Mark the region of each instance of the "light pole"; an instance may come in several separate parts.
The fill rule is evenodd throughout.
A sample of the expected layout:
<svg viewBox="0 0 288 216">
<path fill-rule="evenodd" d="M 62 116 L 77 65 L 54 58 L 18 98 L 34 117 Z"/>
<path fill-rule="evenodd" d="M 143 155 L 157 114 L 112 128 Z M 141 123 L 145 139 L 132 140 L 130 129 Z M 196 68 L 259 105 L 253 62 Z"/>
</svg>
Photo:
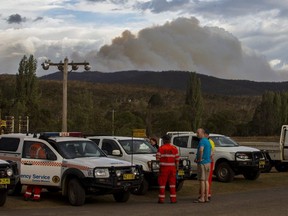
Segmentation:
<svg viewBox="0 0 288 216">
<path fill-rule="evenodd" d="M 83 65 L 85 70 L 90 70 L 91 68 L 88 62 L 83 62 L 77 63 L 73 62 L 73 61 L 69 63 L 67 56 L 64 60 L 64 64 L 61 60 L 60 63 L 54 63 L 49 60 L 46 60 L 45 62 L 41 64 L 44 70 L 48 70 L 49 68 L 49 66 L 57 66 L 59 70 L 63 72 L 63 98 L 62 117 L 62 132 L 67 132 L 67 91 L 68 71 L 68 66 L 71 66 L 71 71 L 74 70 L 78 70 L 79 66 L 79 65 Z"/>
</svg>

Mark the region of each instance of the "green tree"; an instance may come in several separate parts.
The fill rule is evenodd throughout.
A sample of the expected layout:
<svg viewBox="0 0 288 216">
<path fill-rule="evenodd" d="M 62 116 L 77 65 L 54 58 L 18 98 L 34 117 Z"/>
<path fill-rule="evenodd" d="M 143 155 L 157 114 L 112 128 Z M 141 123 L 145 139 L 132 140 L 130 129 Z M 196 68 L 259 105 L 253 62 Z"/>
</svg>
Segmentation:
<svg viewBox="0 0 288 216">
<path fill-rule="evenodd" d="M 201 83 L 200 78 L 197 78 L 197 76 L 195 72 L 193 72 L 189 74 L 188 84 L 187 85 L 185 102 L 184 113 L 184 119 L 188 119 L 191 123 L 191 126 L 192 130 L 196 130 L 197 128 L 201 126 L 202 122 L 203 104 L 203 99 L 201 89 Z"/>
<path fill-rule="evenodd" d="M 33 55 L 30 55 L 28 59 L 26 55 L 24 55 L 19 64 L 18 72 L 16 75 L 16 88 L 14 108 L 14 112 L 16 117 L 23 116 L 30 116 L 30 125 L 33 131 L 37 127 L 39 116 L 39 100 L 40 96 L 37 83 L 38 80 L 36 76 L 37 62 Z"/>
</svg>

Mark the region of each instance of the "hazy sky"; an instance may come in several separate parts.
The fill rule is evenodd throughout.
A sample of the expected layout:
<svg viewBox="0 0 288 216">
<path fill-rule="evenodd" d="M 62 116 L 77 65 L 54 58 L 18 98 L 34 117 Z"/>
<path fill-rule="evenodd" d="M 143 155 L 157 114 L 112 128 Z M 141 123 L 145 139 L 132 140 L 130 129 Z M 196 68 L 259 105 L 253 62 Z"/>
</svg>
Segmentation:
<svg viewBox="0 0 288 216">
<path fill-rule="evenodd" d="M 67 56 L 69 60 L 80 61 L 89 60 L 93 70 L 107 72 L 123 70 L 176 70 L 195 71 L 199 73 L 230 79 L 247 79 L 261 81 L 288 81 L 288 1 L 280 0 L 43 0 L 39 1 L 33 0 L 1 0 L 0 11 L 0 73 L 16 74 L 19 62 L 23 56 L 33 54 L 38 60 L 37 76 L 58 71 L 52 67 L 46 72 L 39 65 L 46 59 L 50 59 L 54 62 L 58 62 Z"/>
</svg>

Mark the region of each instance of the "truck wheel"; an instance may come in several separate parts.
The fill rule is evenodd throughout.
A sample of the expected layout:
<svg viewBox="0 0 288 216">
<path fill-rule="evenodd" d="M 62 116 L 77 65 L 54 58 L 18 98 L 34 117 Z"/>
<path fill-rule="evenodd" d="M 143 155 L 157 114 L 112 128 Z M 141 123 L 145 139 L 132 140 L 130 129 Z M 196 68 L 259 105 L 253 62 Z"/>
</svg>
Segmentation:
<svg viewBox="0 0 288 216">
<path fill-rule="evenodd" d="M 221 163 L 217 165 L 216 170 L 216 176 L 218 180 L 218 181 L 223 182 L 229 182 L 233 181 L 235 174 L 233 170 L 231 169 L 230 165 L 226 162 L 221 162 Z"/>
<path fill-rule="evenodd" d="M 261 171 L 257 170 L 259 171 L 255 171 L 251 170 L 250 171 L 248 170 L 244 172 L 243 175 L 245 178 L 245 179 L 250 180 L 256 180 L 260 175 Z"/>
<path fill-rule="evenodd" d="M 140 188 L 136 188 L 132 193 L 136 195 L 145 195 L 147 192 L 149 188 L 149 186 L 148 181 L 144 178 L 140 186 L 138 187 Z"/>
<path fill-rule="evenodd" d="M 77 179 L 71 179 L 68 184 L 68 199 L 71 205 L 76 206 L 80 206 L 84 204 L 86 196 L 85 191 L 83 187 Z"/>
<path fill-rule="evenodd" d="M 273 167 L 273 166 L 270 161 L 269 164 L 266 166 L 265 167 L 263 171 L 262 169 L 262 173 L 269 173 Z"/>
<path fill-rule="evenodd" d="M 275 169 L 279 172 L 284 172 L 288 171 L 288 164 L 281 163 L 277 163 L 276 165 L 275 163 Z"/>
<path fill-rule="evenodd" d="M 22 183 L 21 185 L 20 180 L 13 188 L 8 191 L 8 195 L 15 196 L 17 196 L 21 194 L 22 190 Z"/>
<path fill-rule="evenodd" d="M 176 190 L 177 192 L 181 190 L 184 184 L 184 180 L 179 180 L 181 181 L 177 181 L 176 186 Z"/>
<path fill-rule="evenodd" d="M 0 206 L 3 206 L 5 204 L 7 195 L 7 190 L 0 190 Z"/>
<path fill-rule="evenodd" d="M 126 202 L 128 201 L 130 197 L 130 192 L 128 191 L 124 191 L 126 192 L 122 191 L 124 192 L 114 193 L 113 196 L 116 202 Z"/>
</svg>

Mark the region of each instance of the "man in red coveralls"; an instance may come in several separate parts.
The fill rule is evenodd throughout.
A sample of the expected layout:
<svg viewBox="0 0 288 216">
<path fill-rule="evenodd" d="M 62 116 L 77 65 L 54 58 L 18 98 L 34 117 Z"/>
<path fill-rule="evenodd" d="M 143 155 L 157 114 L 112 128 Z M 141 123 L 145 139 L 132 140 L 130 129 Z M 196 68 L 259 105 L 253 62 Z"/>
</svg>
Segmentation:
<svg viewBox="0 0 288 216">
<path fill-rule="evenodd" d="M 156 160 L 158 160 L 160 165 L 159 175 L 158 179 L 159 189 L 159 196 L 158 203 L 164 203 L 165 197 L 165 189 L 167 182 L 168 181 L 170 189 L 170 201 L 171 203 L 175 203 L 177 202 L 176 195 L 176 173 L 178 169 L 179 163 L 179 158 L 178 149 L 170 143 L 170 139 L 171 139 L 169 135 L 164 135 L 162 138 L 163 142 L 163 146 L 159 147 L 158 151 L 156 155 Z"/>
<path fill-rule="evenodd" d="M 46 152 L 44 148 L 41 143 L 33 143 L 30 147 L 29 154 L 31 159 L 46 159 Z M 27 200 L 31 199 L 35 201 L 39 201 L 40 199 L 40 195 L 42 188 L 41 186 L 37 185 L 27 185 L 27 187 L 26 191 L 24 195 L 24 199 Z"/>
</svg>

